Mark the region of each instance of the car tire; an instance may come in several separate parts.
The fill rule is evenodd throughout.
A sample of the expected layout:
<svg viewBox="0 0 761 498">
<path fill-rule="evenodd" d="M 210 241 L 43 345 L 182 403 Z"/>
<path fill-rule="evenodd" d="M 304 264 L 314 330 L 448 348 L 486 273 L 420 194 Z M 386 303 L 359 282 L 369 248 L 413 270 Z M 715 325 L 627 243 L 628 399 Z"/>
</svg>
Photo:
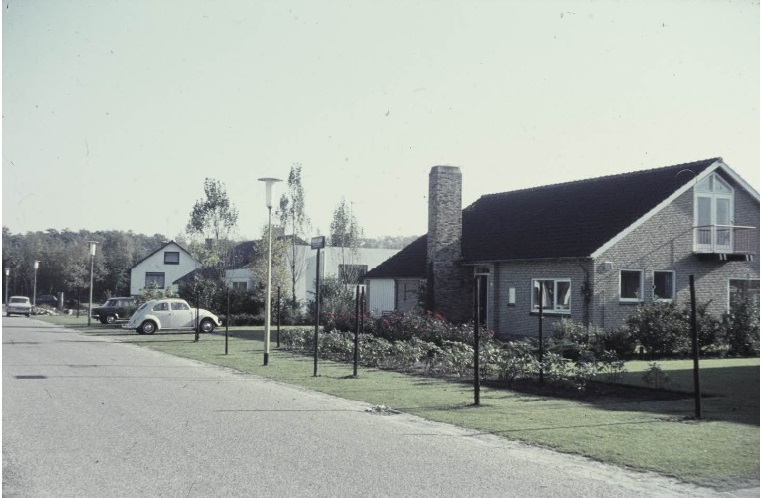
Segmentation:
<svg viewBox="0 0 761 498">
<path fill-rule="evenodd" d="M 112 314 L 108 314 L 105 318 L 105 324 L 111 324 L 115 323 L 116 319 L 116 315 Z"/>
<path fill-rule="evenodd" d="M 24 315 L 28 318 L 30 317 L 30 314 L 28 314 Z"/>
<path fill-rule="evenodd" d="M 156 328 L 156 323 L 151 320 L 145 320 L 140 326 L 139 330 L 141 330 L 143 334 L 147 334 L 150 335 L 155 333 L 157 326 Z"/>
<path fill-rule="evenodd" d="M 200 332 L 205 333 L 210 333 L 214 331 L 215 326 L 214 322 L 210 319 L 207 318 L 202 320 L 199 326 L 200 330 Z"/>
</svg>

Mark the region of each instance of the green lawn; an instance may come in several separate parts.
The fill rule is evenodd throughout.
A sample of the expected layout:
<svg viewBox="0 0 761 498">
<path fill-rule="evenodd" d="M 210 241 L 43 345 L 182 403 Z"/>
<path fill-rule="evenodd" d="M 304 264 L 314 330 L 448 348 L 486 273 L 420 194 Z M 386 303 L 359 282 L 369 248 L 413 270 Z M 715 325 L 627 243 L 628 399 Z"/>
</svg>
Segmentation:
<svg viewBox="0 0 761 498">
<path fill-rule="evenodd" d="M 95 323 L 88 329 L 85 318 L 45 317 L 46 321 L 58 323 L 94 334 L 108 336 L 169 353 L 266 377 L 346 398 L 364 401 L 438 421 L 449 423 L 632 468 L 657 472 L 692 482 L 724 489 L 759 485 L 759 359 L 701 360 L 701 385 L 704 393 L 702 422 L 693 420 L 695 403 L 691 397 L 672 400 L 657 395 L 645 400 L 604 398 L 582 401 L 540 396 L 500 389 L 481 388 L 481 406 L 474 407 L 472 385 L 360 367 L 358 378 L 352 378 L 352 365 L 319 361 L 317 378 L 313 376 L 313 358 L 291 355 L 275 347 L 276 334 L 273 328 L 269 367 L 263 367 L 263 330 L 253 327 L 230 328 L 229 354 L 225 355 L 224 328 L 211 335 L 202 335 L 199 343 L 193 343 L 194 334 L 158 333 L 152 336 L 144 336 Z M 664 361 L 658 363 L 669 376 L 668 389 L 692 391 L 692 361 Z M 648 362 L 628 362 L 622 384 L 644 385 L 641 374 L 649 367 Z"/>
</svg>

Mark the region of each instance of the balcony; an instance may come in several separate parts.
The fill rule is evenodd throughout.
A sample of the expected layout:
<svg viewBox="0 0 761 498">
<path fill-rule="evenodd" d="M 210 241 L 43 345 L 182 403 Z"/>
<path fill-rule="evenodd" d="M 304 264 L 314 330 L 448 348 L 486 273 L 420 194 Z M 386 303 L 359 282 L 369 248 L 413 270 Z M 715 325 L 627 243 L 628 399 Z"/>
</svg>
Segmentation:
<svg viewBox="0 0 761 498">
<path fill-rule="evenodd" d="M 747 256 L 758 254 L 758 232 L 756 227 L 727 225 L 705 225 L 694 227 L 694 253 L 701 255 L 711 255 L 716 254 L 724 257 L 720 258 L 725 260 L 727 256 L 738 256 L 742 259 L 748 259 Z"/>
</svg>

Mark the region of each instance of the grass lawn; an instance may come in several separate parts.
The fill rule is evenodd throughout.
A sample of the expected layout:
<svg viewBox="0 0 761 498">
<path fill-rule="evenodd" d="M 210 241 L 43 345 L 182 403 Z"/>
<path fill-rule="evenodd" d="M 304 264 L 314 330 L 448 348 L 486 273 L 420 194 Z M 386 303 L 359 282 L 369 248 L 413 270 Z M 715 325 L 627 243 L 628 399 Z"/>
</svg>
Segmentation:
<svg viewBox="0 0 761 498">
<path fill-rule="evenodd" d="M 654 391 L 651 396 L 628 398 L 608 396 L 566 399 L 482 386 L 480 407 L 473 406 L 473 390 L 470 384 L 360 367 L 358 378 L 351 377 L 353 365 L 319 361 L 317 378 L 313 376 L 313 358 L 293 355 L 275 348 L 275 332 L 273 328 L 269 367 L 263 367 L 263 330 L 256 327 L 235 327 L 230 329 L 229 354 L 225 355 L 224 329 L 202 336 L 198 343 L 193 343 L 194 333 L 158 333 L 152 336 L 143 336 L 114 327 L 94 323 L 88 329 L 85 318 L 61 317 L 42 317 L 45 321 L 57 323 L 96 335 L 101 335 L 212 364 L 223 366 L 346 398 L 364 401 L 434 420 L 453 424 L 636 469 L 652 471 L 695 483 L 725 489 L 759 485 L 759 359 L 702 360 L 700 373 L 703 395 L 703 421 L 694 421 L 695 403 L 689 395 L 673 397 Z M 692 391 L 692 361 L 658 361 L 670 379 L 666 389 Z M 642 376 L 649 362 L 632 361 L 626 365 L 628 371 L 621 380 L 623 384 L 644 386 Z"/>
</svg>

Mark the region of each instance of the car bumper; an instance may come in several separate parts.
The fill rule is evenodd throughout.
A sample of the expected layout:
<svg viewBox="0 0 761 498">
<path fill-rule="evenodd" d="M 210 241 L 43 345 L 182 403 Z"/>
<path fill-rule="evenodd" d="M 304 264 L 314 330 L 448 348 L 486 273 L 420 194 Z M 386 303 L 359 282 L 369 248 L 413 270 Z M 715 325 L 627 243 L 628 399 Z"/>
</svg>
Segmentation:
<svg viewBox="0 0 761 498">
<path fill-rule="evenodd" d="M 31 308 L 29 307 L 21 307 L 9 306 L 5 309 L 7 313 L 18 314 L 31 314 Z"/>
</svg>

